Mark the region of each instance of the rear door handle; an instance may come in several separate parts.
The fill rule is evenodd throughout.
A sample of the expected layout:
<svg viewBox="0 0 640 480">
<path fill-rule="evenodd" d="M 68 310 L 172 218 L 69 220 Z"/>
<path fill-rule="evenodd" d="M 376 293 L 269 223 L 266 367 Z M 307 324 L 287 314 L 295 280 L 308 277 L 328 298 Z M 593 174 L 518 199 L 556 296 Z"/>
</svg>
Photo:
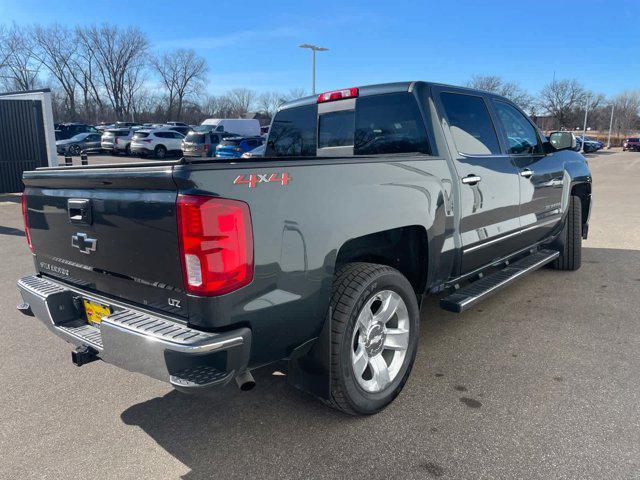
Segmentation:
<svg viewBox="0 0 640 480">
<path fill-rule="evenodd" d="M 527 168 L 526 168 L 520 172 L 520 176 L 526 178 L 530 178 L 533 174 L 534 172 L 531 170 Z"/>
<path fill-rule="evenodd" d="M 463 184 L 474 185 L 475 185 L 481 181 L 481 177 L 476 175 L 471 174 L 467 176 L 462 178 L 461 180 Z"/>
</svg>

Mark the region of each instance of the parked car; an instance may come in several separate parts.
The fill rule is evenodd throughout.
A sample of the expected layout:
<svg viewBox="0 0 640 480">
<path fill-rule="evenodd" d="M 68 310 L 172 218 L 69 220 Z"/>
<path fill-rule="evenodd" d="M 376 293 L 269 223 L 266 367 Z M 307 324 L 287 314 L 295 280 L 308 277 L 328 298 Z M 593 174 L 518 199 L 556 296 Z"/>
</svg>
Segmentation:
<svg viewBox="0 0 640 480">
<path fill-rule="evenodd" d="M 169 121 L 165 123 L 165 124 L 169 126 L 177 126 L 186 127 L 190 127 L 189 124 L 183 122 L 173 121 Z"/>
<path fill-rule="evenodd" d="M 243 158 L 253 158 L 264 157 L 264 155 L 266 147 L 266 143 L 262 144 L 264 145 L 259 146 L 254 149 L 244 153 L 240 156 Z"/>
<path fill-rule="evenodd" d="M 182 155 L 181 148 L 184 137 L 181 133 L 165 128 L 166 129 L 148 130 L 139 130 L 134 133 L 131 143 L 131 152 L 140 155 L 144 157 L 152 155 L 159 159 L 163 159 L 169 154 L 175 154 Z"/>
<path fill-rule="evenodd" d="M 63 155 L 79 155 L 83 152 L 93 151 L 101 149 L 101 135 L 98 133 L 88 133 L 86 132 L 77 134 L 69 139 L 56 141 L 56 145 L 57 153 Z"/>
<path fill-rule="evenodd" d="M 260 136 L 260 125 L 258 119 L 219 119 L 211 118 L 203 121 L 202 125 L 212 126 L 215 132 L 226 132 L 241 136 Z"/>
<path fill-rule="evenodd" d="M 82 123 L 61 123 L 57 124 L 54 124 L 55 133 L 55 137 L 56 141 L 61 140 L 65 140 L 69 139 L 74 136 L 81 133 L 98 133 L 98 131 L 95 127 Z"/>
<path fill-rule="evenodd" d="M 640 138 L 638 137 L 629 137 L 624 140 L 622 146 L 622 150 L 625 151 L 629 150 L 630 151 L 640 151 Z"/>
<path fill-rule="evenodd" d="M 121 128 L 115 129 L 116 128 L 107 130 L 102 134 L 101 141 L 102 150 L 108 151 L 114 154 L 124 153 L 127 155 L 131 155 L 131 141 L 135 130 L 128 128 Z"/>
<path fill-rule="evenodd" d="M 545 265 L 569 272 L 581 266 L 581 243 L 589 231 L 592 179 L 585 157 L 571 150 L 576 140 L 570 132 L 554 132 L 546 143 L 537 127 L 518 106 L 503 97 L 486 92 L 417 81 L 360 87 L 322 93 L 283 105 L 274 118 L 263 162 L 245 162 L 232 158 L 209 162 L 185 159 L 165 164 L 41 168 L 23 174 L 25 237 L 34 256 L 35 274 L 19 279 L 20 311 L 40 319 L 54 334 L 75 345 L 71 360 L 79 366 L 98 359 L 165 381 L 180 391 L 207 394 L 235 380 L 243 390 L 255 384 L 250 370 L 284 361 L 289 382 L 319 397 L 332 407 L 356 416 L 377 413 L 393 401 L 408 380 L 420 341 L 420 303 L 424 295 L 440 295 L 440 308 L 458 313 L 472 309 L 492 294 L 514 292 L 504 288 Z M 526 307 L 513 302 L 508 308 L 552 308 L 554 292 L 536 290 L 532 282 Z M 20 355 L 33 356 L 26 364 L 46 369 L 32 345 L 24 344 Z M 508 147 L 507 137 L 526 139 L 530 148 Z M 561 282 L 582 281 L 564 274 Z M 36 328 L 27 321 L 20 328 Z"/>
<path fill-rule="evenodd" d="M 589 140 L 587 136 L 584 142 L 584 153 L 592 153 L 597 151 L 601 148 L 598 142 L 591 140 Z M 576 151 L 583 151 L 582 145 L 583 141 L 583 136 L 576 136 L 576 148 L 575 146 Z"/>
<path fill-rule="evenodd" d="M 244 153 L 252 150 L 264 143 L 264 138 L 260 137 L 243 137 L 236 136 L 225 138 L 216 146 L 216 157 L 223 158 L 240 158 Z"/>
<path fill-rule="evenodd" d="M 206 128 L 206 127 L 196 127 L 192 130 L 188 132 L 182 143 L 182 148 L 183 156 L 188 157 L 202 157 L 206 158 L 215 157 L 216 148 L 225 135 L 224 133 L 216 132 Z"/>
</svg>

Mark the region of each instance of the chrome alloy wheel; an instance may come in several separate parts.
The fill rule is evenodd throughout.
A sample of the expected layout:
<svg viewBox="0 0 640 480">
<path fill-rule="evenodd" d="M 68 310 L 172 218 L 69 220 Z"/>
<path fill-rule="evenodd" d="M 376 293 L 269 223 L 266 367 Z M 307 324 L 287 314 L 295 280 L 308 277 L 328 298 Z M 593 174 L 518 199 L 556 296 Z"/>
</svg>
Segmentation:
<svg viewBox="0 0 640 480">
<path fill-rule="evenodd" d="M 352 338 L 352 352 L 351 356 L 353 371 L 358 384 L 364 390 L 371 393 L 376 393 L 385 389 L 397 376 L 403 364 L 409 344 L 410 321 L 406 304 L 399 294 L 390 290 L 384 290 L 374 294 L 365 304 L 358 315 Z"/>
</svg>

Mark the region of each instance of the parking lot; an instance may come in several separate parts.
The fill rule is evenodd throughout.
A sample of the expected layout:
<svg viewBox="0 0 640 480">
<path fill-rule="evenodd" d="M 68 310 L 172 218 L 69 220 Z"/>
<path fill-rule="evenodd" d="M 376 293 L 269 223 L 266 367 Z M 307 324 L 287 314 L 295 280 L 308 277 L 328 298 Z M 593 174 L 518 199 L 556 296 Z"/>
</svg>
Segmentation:
<svg viewBox="0 0 640 480">
<path fill-rule="evenodd" d="M 70 345 L 50 334 L 38 320 L 17 314 L 16 279 L 34 270 L 24 237 L 19 196 L 2 196 L 0 203 L 0 232 L 3 254 L 0 336 L 0 404 L 4 406 L 0 420 L 0 478 L 185 479 L 226 478 L 540 478 L 568 478 L 619 479 L 640 478 L 640 187 L 640 152 L 602 152 L 588 156 L 594 179 L 594 203 L 589 238 L 583 245 L 583 267 L 575 273 L 542 269 L 460 316 L 438 309 L 437 298 L 429 297 L 423 304 L 420 346 L 413 372 L 399 398 L 380 414 L 365 418 L 348 418 L 289 386 L 284 377 L 267 368 L 255 373 L 257 388 L 244 393 L 232 385 L 206 399 L 186 396 L 157 381 L 96 361 L 79 369 L 70 363 Z M 107 156 L 89 156 L 90 164 L 111 161 Z"/>
</svg>

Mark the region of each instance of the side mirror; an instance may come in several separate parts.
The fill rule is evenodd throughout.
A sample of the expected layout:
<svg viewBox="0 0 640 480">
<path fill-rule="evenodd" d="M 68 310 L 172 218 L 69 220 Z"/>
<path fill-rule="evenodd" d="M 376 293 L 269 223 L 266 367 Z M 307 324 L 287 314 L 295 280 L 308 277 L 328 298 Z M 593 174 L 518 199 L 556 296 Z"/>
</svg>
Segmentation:
<svg viewBox="0 0 640 480">
<path fill-rule="evenodd" d="M 556 150 L 575 149 L 577 144 L 575 136 L 571 132 L 561 131 L 551 133 L 549 137 L 549 141 L 553 148 Z"/>
</svg>

